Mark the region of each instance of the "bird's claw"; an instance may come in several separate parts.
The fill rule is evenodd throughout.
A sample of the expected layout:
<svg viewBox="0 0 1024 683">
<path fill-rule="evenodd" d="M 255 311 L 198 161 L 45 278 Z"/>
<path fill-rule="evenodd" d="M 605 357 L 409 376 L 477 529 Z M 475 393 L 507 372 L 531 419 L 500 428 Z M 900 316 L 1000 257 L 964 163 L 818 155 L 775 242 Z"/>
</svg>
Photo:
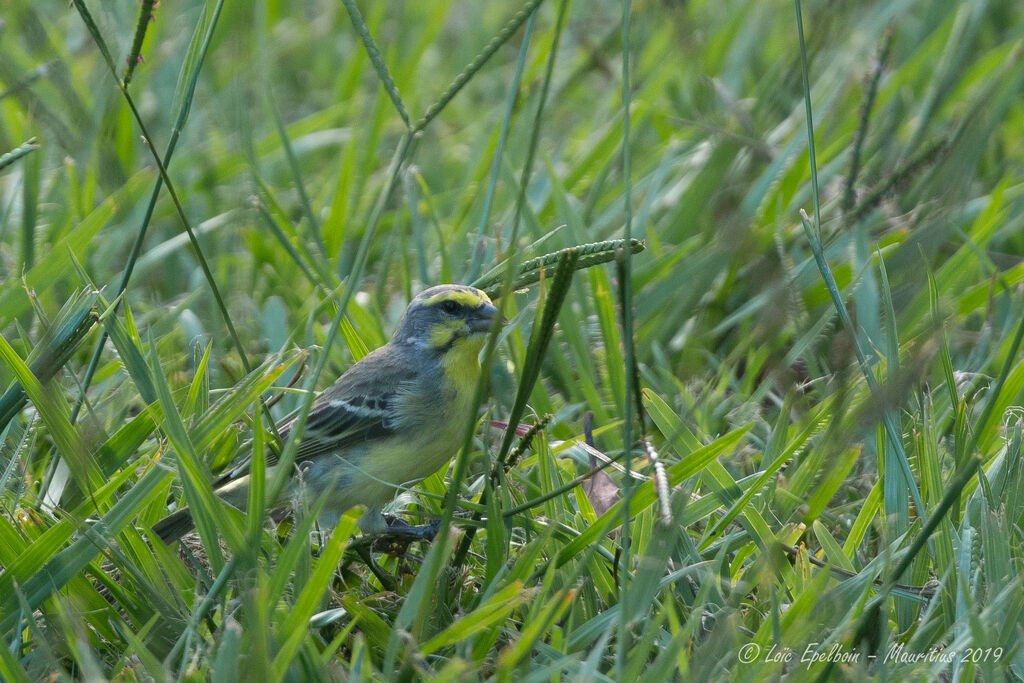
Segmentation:
<svg viewBox="0 0 1024 683">
<path fill-rule="evenodd" d="M 440 525 L 438 519 L 426 525 L 410 526 L 404 520 L 394 517 L 385 517 L 388 527 L 386 531 L 382 533 L 374 540 L 373 547 L 375 551 L 396 555 L 404 554 L 410 544 L 414 542 L 431 542 L 437 534 Z"/>
</svg>

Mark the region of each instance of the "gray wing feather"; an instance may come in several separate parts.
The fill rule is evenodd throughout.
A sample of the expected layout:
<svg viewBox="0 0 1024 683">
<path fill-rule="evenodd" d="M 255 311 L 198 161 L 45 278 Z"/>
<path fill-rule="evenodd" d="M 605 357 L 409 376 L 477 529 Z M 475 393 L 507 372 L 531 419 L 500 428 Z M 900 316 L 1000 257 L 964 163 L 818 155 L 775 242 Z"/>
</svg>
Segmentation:
<svg viewBox="0 0 1024 683">
<path fill-rule="evenodd" d="M 386 346 L 372 352 L 354 365 L 316 399 L 310 411 L 295 460 L 297 463 L 369 440 L 386 437 L 394 434 L 395 422 L 393 416 L 398 397 L 415 376 L 415 369 L 400 353 L 386 352 Z M 248 461 L 219 477 L 214 483 L 215 489 L 249 471 Z M 281 439 L 287 439 L 294 423 L 294 418 L 280 427 Z M 277 453 L 268 450 L 266 456 L 268 467 L 277 463 Z"/>
</svg>

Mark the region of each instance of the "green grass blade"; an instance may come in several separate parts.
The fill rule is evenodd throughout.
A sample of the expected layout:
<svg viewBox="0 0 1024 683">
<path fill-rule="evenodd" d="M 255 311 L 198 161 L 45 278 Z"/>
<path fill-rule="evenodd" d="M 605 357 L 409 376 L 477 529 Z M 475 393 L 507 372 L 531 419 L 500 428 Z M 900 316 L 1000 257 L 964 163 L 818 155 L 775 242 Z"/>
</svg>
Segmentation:
<svg viewBox="0 0 1024 683">
<path fill-rule="evenodd" d="M 354 0 L 342 0 L 351 21 L 352 25 L 363 44 L 366 51 L 381 83 L 407 128 L 411 127 L 410 119 L 403 102 L 381 54 L 375 43 L 365 22 Z"/>
<path fill-rule="evenodd" d="M 148 27 L 154 19 L 153 11 L 157 0 L 141 0 L 136 26 L 128 56 L 125 70 L 123 74 L 122 81 L 125 86 L 129 84 L 136 68 L 143 61 L 141 53 Z"/>
<path fill-rule="evenodd" d="M 429 107 L 413 129 L 414 133 L 424 130 L 430 123 L 454 98 L 458 93 L 483 66 L 512 36 L 545 0 L 529 0 L 502 28 L 488 43 L 479 55 L 461 70 L 458 75 L 438 99 Z"/>
<path fill-rule="evenodd" d="M 16 148 L 0 156 L 0 170 L 14 163 L 21 158 L 40 148 L 40 146 L 36 138 L 30 138 Z"/>
</svg>

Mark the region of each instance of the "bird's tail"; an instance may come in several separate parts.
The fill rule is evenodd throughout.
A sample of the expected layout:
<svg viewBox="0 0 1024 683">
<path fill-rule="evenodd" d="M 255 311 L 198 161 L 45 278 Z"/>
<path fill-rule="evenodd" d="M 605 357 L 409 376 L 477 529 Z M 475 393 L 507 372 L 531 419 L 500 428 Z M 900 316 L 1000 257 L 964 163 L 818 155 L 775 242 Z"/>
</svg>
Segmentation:
<svg viewBox="0 0 1024 683">
<path fill-rule="evenodd" d="M 171 544 L 193 530 L 195 526 L 191 512 L 188 507 L 183 507 L 155 524 L 152 528 L 165 544 Z M 233 479 L 234 471 L 228 471 L 212 482 L 214 490 L 218 497 L 240 508 L 244 505 L 248 494 L 248 476 L 244 476 Z"/>
<path fill-rule="evenodd" d="M 176 511 L 167 517 L 156 523 L 152 528 L 153 530 L 165 544 L 170 544 L 178 540 L 183 536 L 194 529 L 194 521 L 190 510 L 186 507 Z"/>
</svg>

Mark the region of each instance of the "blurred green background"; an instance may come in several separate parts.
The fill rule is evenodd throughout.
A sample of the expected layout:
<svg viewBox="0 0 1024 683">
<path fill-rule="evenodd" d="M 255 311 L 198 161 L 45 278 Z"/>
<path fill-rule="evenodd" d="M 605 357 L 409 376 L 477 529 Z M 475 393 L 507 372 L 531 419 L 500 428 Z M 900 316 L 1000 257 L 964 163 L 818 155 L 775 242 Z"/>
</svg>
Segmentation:
<svg viewBox="0 0 1024 683">
<path fill-rule="evenodd" d="M 436 1 L 360 3 L 358 19 L 340 2 L 85 2 L 118 75 L 113 76 L 80 10 L 63 2 L 7 0 L 0 23 L 0 151 L 21 150 L 0 162 L 0 334 L 44 382 L 26 409 L 0 409 L 2 584 L 5 670 L 127 677 L 138 671 L 217 678 L 219 656 L 269 675 L 460 675 L 697 678 L 799 675 L 820 669 L 736 658 L 744 642 L 793 648 L 830 638 L 865 653 L 865 629 L 879 648 L 1001 648 L 974 662 L 861 662 L 841 675 L 1024 677 L 1020 404 L 1024 371 L 1018 351 L 1024 257 L 1024 4 L 1008 1 L 805 2 L 802 9 L 821 225 L 812 225 L 856 334 L 848 334 L 800 220 L 801 208 L 815 219 L 798 17 L 790 2 L 641 0 L 631 6 L 628 103 L 623 98 L 623 6 L 603 1 L 526 5 Z M 555 416 L 506 481 L 483 483 L 494 440 L 479 432 L 464 498 L 487 488 L 505 509 L 529 508 L 478 533 L 456 589 L 422 597 L 437 571 L 420 580 L 394 557 L 380 560 L 403 578 L 397 595 L 378 602 L 377 580 L 357 564 L 313 581 L 318 543 L 301 559 L 275 562 L 286 549 L 267 535 L 264 555 L 239 559 L 213 607 L 191 616 L 224 560 L 196 580 L 171 550 L 147 551 L 143 533 L 181 493 L 172 476 L 140 488 L 168 446 L 168 407 L 142 386 L 165 384 L 196 452 L 197 471 L 223 468 L 249 436 L 259 394 L 285 396 L 271 411 L 278 421 L 301 402 L 286 386 L 296 376 L 298 349 L 318 358 L 346 285 L 356 290 L 319 388 L 389 336 L 411 295 L 432 283 L 473 281 L 513 252 L 519 260 L 626 235 L 627 206 L 631 233 L 647 247 L 631 260 L 636 357 L 646 416 L 636 424 L 675 474 L 677 522 L 661 534 L 653 497 L 634 508 L 634 573 L 622 578 L 607 531 L 621 516 L 595 514 L 579 489 L 527 506 L 585 471 L 585 461 L 557 457 L 557 441 L 581 439 L 583 412 L 594 411 L 598 449 L 620 456 L 628 377 L 615 264 L 577 271 L 524 417 Z M 516 293 L 493 375 L 492 417 L 505 420 L 524 370 L 540 286 Z M 166 187 L 146 216 L 159 173 L 117 79 L 123 79 L 139 27 L 145 37 L 127 89 L 159 155 L 180 132 L 166 171 L 210 270 L 207 277 Z M 134 263 L 124 303 L 65 349 L 53 324 L 115 300 L 127 263 Z M 103 539 L 119 552 L 75 546 L 86 517 L 101 518 L 133 490 L 139 498 Z M 318 588 L 300 641 L 282 612 L 307 584 Z M 426 480 L 418 505 L 436 516 L 446 474 Z M 871 586 L 890 579 L 932 591 L 895 597 Z M 88 369 L 102 331 L 121 325 L 125 337 L 101 347 L 94 378 Z M 394 86 L 386 88 L 360 33 L 371 35 Z M 282 602 L 261 612 L 253 596 L 266 579 Z M 214 280 L 248 360 L 243 362 L 213 295 Z M 45 570 L 64 577 L 27 593 L 14 588 Z M 116 484 L 101 501 L 82 492 L 93 475 Z M 0 368 L 3 389 L 23 378 L 9 353 Z M 393 164 L 409 133 L 396 101 L 417 130 L 407 157 Z M 101 593 L 113 563 L 127 592 Z M 879 388 L 872 391 L 855 357 L 858 347 Z M 811 570 L 809 555 L 851 574 Z M 163 595 L 157 606 L 142 605 L 131 592 Z M 399 654 L 395 623 L 414 633 Z M 917 538 L 904 573 L 891 570 Z M 989 475 L 967 472 L 976 455 Z M 776 543 L 797 546 L 787 561 Z M 102 287 L 103 302 L 80 292 Z M 865 604 L 885 594 L 880 613 Z"/>
</svg>

